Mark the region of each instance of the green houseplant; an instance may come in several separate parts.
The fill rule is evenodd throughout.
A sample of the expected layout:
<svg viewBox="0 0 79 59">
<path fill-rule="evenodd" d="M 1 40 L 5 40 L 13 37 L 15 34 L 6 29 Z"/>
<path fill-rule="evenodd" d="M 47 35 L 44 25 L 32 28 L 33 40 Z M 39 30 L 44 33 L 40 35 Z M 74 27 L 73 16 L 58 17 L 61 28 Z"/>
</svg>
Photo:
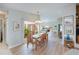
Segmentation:
<svg viewBox="0 0 79 59">
<path fill-rule="evenodd" d="M 30 29 L 25 27 L 24 30 L 24 37 L 27 37 L 30 32 Z"/>
</svg>

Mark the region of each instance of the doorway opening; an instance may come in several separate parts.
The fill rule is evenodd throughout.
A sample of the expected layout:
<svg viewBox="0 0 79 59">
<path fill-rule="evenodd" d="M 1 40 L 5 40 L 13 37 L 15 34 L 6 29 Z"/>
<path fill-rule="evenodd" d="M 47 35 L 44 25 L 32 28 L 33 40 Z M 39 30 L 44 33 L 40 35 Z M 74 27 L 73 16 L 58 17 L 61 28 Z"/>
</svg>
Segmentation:
<svg viewBox="0 0 79 59">
<path fill-rule="evenodd" d="M 27 49 L 29 47 L 31 50 L 33 49 L 33 50 L 37 50 L 39 47 L 41 47 L 41 46 L 45 46 L 47 43 L 48 42 L 48 32 L 52 32 L 52 27 L 49 27 L 49 26 L 44 26 L 42 25 L 42 21 L 24 21 L 24 41 L 27 46 Z M 41 25 L 42 25 L 42 26 Z M 38 48 L 37 47 L 38 47 Z M 27 50 L 28 50 L 28 49 Z"/>
<path fill-rule="evenodd" d="M 62 38 L 62 24 L 58 24 L 58 35 L 61 40 Z"/>
<path fill-rule="evenodd" d="M 76 4 L 76 47 L 79 48 L 79 4 Z"/>
<path fill-rule="evenodd" d="M 79 4 L 77 4 L 76 7 L 76 44 L 79 48 Z"/>
<path fill-rule="evenodd" d="M 31 45 L 28 44 L 33 43 L 33 39 L 32 36 L 38 32 L 37 25 L 36 26 L 35 22 L 31 21 L 24 21 L 24 40 L 27 45 L 27 47 Z"/>
<path fill-rule="evenodd" d="M 0 11 L 0 44 L 6 44 L 6 16 L 7 16 L 6 12 Z"/>
</svg>

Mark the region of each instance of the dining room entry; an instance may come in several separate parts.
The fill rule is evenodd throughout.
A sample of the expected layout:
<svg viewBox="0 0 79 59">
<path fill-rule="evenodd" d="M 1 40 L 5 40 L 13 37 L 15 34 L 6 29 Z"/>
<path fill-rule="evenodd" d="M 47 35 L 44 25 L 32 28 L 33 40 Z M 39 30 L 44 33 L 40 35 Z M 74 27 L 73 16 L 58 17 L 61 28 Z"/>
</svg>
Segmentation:
<svg viewBox="0 0 79 59">
<path fill-rule="evenodd" d="M 0 11 L 0 43 L 4 43 L 3 42 L 5 43 L 6 42 L 5 38 L 6 40 L 6 13 L 2 11 Z"/>
<path fill-rule="evenodd" d="M 36 33 L 38 32 L 37 29 L 37 28 L 34 22 L 28 21 L 24 21 L 24 40 L 27 45 L 29 45 L 27 44 L 34 42 L 31 40 L 33 40 L 32 36 Z"/>
</svg>

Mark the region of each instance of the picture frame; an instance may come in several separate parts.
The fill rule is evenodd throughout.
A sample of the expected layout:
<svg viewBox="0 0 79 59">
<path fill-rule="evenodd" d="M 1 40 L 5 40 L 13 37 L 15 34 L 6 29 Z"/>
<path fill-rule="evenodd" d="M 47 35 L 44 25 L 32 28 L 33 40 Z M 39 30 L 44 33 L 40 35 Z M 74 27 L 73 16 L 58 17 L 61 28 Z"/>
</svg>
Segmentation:
<svg viewBox="0 0 79 59">
<path fill-rule="evenodd" d="M 15 32 L 18 31 L 19 31 L 20 27 L 20 23 L 18 21 L 14 21 L 14 23 L 13 28 Z"/>
<path fill-rule="evenodd" d="M 64 34 L 68 34 L 73 35 L 74 33 L 74 16 L 72 15 L 68 16 L 65 16 L 64 19 Z"/>
</svg>

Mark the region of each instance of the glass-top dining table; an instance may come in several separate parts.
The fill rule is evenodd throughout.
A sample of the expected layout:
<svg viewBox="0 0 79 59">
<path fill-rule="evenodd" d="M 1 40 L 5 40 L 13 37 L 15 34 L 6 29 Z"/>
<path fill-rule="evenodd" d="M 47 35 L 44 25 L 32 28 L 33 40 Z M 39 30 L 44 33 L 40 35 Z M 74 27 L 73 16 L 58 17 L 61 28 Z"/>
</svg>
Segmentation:
<svg viewBox="0 0 79 59">
<path fill-rule="evenodd" d="M 33 37 L 33 40 L 35 40 L 35 50 L 37 50 L 37 42 L 40 41 L 40 38 L 43 33 L 39 33 L 35 34 L 31 37 Z"/>
<path fill-rule="evenodd" d="M 40 38 L 40 36 L 44 33 L 38 33 L 33 35 L 33 39 L 37 39 L 36 40 L 39 38 Z"/>
</svg>

